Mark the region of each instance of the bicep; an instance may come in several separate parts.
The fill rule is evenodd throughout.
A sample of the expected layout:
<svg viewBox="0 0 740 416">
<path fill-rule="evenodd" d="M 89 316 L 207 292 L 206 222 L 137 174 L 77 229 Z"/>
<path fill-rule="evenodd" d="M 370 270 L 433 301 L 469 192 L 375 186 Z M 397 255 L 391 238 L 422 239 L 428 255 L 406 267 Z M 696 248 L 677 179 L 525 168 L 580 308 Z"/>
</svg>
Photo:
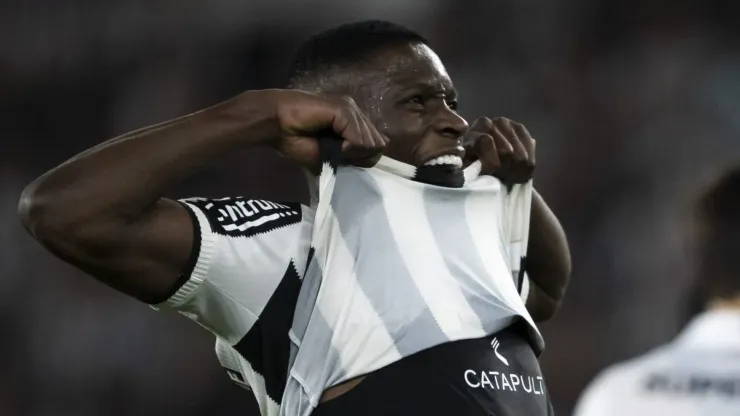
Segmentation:
<svg viewBox="0 0 740 416">
<path fill-rule="evenodd" d="M 141 218 L 126 224 L 113 224 L 91 233 L 90 238 L 84 238 L 85 231 L 81 231 L 81 238 L 79 243 L 57 254 L 105 284 L 123 293 L 147 303 L 156 303 L 166 299 L 174 292 L 191 255 L 194 243 L 193 223 L 186 209 L 178 202 L 162 198 Z"/>
<path fill-rule="evenodd" d="M 554 299 L 544 292 L 540 286 L 536 282 L 532 281 L 527 277 L 525 277 L 524 289 L 520 290 L 520 294 L 524 301 L 528 311 L 535 322 L 543 322 L 548 320 L 552 317 L 559 307 L 560 303 L 559 300 Z"/>
</svg>

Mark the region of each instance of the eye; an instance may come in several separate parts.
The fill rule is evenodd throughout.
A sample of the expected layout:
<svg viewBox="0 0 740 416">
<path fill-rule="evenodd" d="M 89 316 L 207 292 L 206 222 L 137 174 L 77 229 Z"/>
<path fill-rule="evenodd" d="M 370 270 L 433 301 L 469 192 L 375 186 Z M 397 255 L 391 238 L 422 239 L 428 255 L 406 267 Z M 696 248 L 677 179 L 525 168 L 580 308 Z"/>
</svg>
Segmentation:
<svg viewBox="0 0 740 416">
<path fill-rule="evenodd" d="M 416 94 L 406 99 L 406 103 L 421 107 L 424 105 L 424 101 L 425 101 L 424 97 L 420 94 Z"/>
<path fill-rule="evenodd" d="M 458 110 L 458 101 L 456 100 L 448 100 L 447 103 L 447 105 L 451 110 L 456 111 Z"/>
</svg>

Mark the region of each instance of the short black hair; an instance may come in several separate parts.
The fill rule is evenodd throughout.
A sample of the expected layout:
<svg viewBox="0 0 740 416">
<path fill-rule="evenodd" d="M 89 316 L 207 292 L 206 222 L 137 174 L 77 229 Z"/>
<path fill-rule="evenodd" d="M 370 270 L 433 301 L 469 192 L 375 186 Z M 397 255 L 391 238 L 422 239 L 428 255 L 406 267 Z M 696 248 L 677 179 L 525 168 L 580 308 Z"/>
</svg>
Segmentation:
<svg viewBox="0 0 740 416">
<path fill-rule="evenodd" d="M 380 20 L 368 20 L 344 24 L 318 33 L 310 37 L 300 45 L 295 54 L 290 66 L 287 84 L 288 88 L 299 88 L 309 85 L 314 86 L 323 78 L 330 77 L 334 74 L 346 71 L 371 59 L 374 54 L 388 48 L 405 44 L 421 44 L 428 45 L 428 41 L 417 33 L 403 26 L 391 22 Z"/>
<path fill-rule="evenodd" d="M 727 298 L 740 295 L 740 164 L 722 173 L 699 197 L 695 207 L 697 255 L 697 283 L 706 301 L 718 298 Z"/>
</svg>

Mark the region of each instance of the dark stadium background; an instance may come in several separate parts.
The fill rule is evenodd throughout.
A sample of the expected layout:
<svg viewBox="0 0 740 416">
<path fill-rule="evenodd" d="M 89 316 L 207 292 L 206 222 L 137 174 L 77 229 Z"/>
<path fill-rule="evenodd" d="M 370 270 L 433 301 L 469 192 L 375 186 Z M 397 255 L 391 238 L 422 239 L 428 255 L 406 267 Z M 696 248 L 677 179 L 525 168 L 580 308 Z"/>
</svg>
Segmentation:
<svg viewBox="0 0 740 416">
<path fill-rule="evenodd" d="M 208 106 L 248 88 L 279 87 L 293 49 L 307 34 L 349 20 L 384 18 L 406 24 L 428 36 L 442 56 L 461 93 L 461 112 L 467 117 L 506 116 L 525 123 L 538 141 L 538 166 L 535 184 L 563 221 L 573 249 L 574 271 L 570 292 L 559 316 L 543 326 L 548 346 L 542 361 L 557 414 L 567 415 L 584 385 L 605 365 L 641 353 L 674 335 L 683 320 L 682 295 L 691 276 L 689 259 L 682 254 L 686 203 L 705 177 L 740 155 L 740 3 L 731 1 L 623 0 L 512 1 L 476 0 L 387 0 L 357 1 L 220 0 L 37 1 L 0 1 L 0 383 L 0 416 L 256 415 L 249 394 L 232 385 L 216 363 L 211 336 L 183 318 L 158 312 L 106 289 L 42 251 L 22 230 L 14 213 L 19 194 L 30 180 L 79 151 L 117 134 Z M 305 195 L 298 171 L 267 152 L 235 156 L 176 191 L 176 196 L 241 194 L 285 200 Z"/>
</svg>

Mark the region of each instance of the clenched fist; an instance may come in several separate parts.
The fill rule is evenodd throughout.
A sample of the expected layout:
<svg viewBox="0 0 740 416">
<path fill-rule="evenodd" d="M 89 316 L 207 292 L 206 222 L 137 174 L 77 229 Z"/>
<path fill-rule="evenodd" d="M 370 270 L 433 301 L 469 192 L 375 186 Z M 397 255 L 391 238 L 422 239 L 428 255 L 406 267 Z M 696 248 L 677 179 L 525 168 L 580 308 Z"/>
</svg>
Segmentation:
<svg viewBox="0 0 740 416">
<path fill-rule="evenodd" d="M 463 139 L 463 144 L 466 150 L 465 157 L 467 164 L 480 159 L 482 166 L 482 173 L 495 176 L 508 186 L 515 184 L 525 183 L 532 178 L 535 166 L 535 141 L 523 125 L 503 117 L 491 119 L 486 117 L 481 117 L 475 121 Z"/>
<path fill-rule="evenodd" d="M 359 166 L 370 167 L 376 163 L 389 140 L 381 135 L 352 99 L 348 97 L 330 97 L 294 90 L 271 90 L 272 100 L 281 136 L 270 144 L 282 154 L 305 167 L 315 167 L 318 160 L 318 147 L 317 138 L 332 137 L 343 140 L 342 149 L 343 156 L 348 162 Z"/>
</svg>

